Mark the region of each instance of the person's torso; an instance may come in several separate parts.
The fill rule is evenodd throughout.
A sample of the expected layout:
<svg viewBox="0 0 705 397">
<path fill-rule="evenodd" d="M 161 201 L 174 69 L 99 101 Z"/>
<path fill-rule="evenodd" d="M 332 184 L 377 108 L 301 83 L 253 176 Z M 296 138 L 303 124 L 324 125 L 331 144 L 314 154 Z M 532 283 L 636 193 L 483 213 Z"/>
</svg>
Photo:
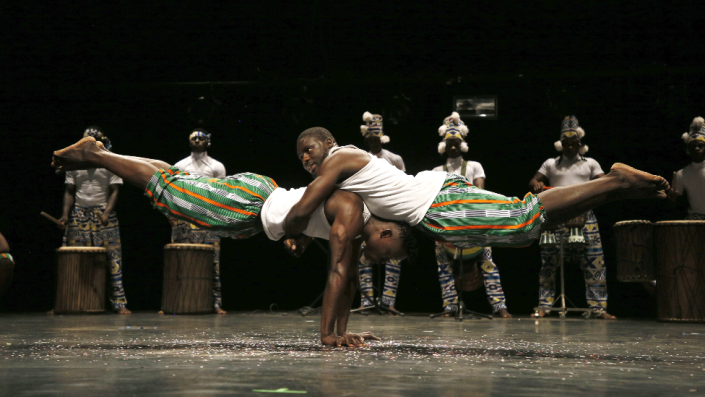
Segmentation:
<svg viewBox="0 0 705 397">
<path fill-rule="evenodd" d="M 462 176 L 466 178 L 471 182 L 478 178 L 486 178 L 484 170 L 479 162 L 463 160 L 461 156 L 455 159 L 448 159 L 445 164 L 434 168 L 433 171 L 441 171 Z"/>
<path fill-rule="evenodd" d="M 175 166 L 182 170 L 194 175 L 198 175 L 211 178 L 216 177 L 224 178 L 224 175 L 219 175 L 220 173 L 224 174 L 224 168 L 221 163 L 204 153 L 204 155 L 199 156 L 193 154 L 176 163 Z"/>
<path fill-rule="evenodd" d="M 568 186 L 589 181 L 594 177 L 592 164 L 593 160 L 589 158 L 581 158 L 578 156 L 572 159 L 563 158 L 559 163 L 555 158 L 548 165 L 548 175 L 546 175 L 549 180 L 550 186 L 558 187 L 559 186 Z"/>
<path fill-rule="evenodd" d="M 705 162 L 700 163 L 692 163 L 680 171 L 679 172 L 677 183 L 681 185 L 678 190 L 685 190 L 687 194 L 689 205 L 689 213 L 705 214 Z"/>
<path fill-rule="evenodd" d="M 427 171 L 421 172 L 414 176 L 408 175 L 395 167 L 387 161 L 370 155 L 370 160 L 368 164 L 356 173 L 339 184 L 339 188 L 359 195 L 373 214 L 381 218 L 406 222 L 413 226 L 420 222 L 443 185 L 447 174 L 441 172 Z M 336 151 L 332 149 L 330 155 L 335 155 Z"/>
<path fill-rule="evenodd" d="M 285 234 L 283 226 L 287 214 L 294 205 L 299 202 L 304 193 L 306 188 L 291 189 L 277 188 L 272 193 L 265 202 L 260 213 L 260 216 L 264 231 L 270 239 L 276 241 L 282 238 Z M 312 213 L 307 229 L 302 233 L 308 236 L 322 238 L 328 240 L 329 238 L 331 227 L 326 218 L 324 211 L 324 204 L 322 204 Z"/>
<path fill-rule="evenodd" d="M 122 180 L 109 171 L 103 168 L 95 168 L 86 170 L 68 171 L 73 178 L 73 183 L 76 187 L 75 200 L 75 204 L 79 206 L 94 206 L 107 204 L 109 193 L 109 186 L 112 182 L 117 184 L 121 184 Z"/>
</svg>

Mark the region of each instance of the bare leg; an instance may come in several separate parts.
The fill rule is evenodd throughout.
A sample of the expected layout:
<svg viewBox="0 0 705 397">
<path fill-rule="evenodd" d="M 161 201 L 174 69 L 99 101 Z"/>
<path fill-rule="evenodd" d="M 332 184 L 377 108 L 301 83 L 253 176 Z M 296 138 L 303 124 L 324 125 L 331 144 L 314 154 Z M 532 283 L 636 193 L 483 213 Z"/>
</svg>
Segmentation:
<svg viewBox="0 0 705 397">
<path fill-rule="evenodd" d="M 85 137 L 75 144 L 61 150 L 54 152 L 52 166 L 60 170 L 68 170 L 94 168 L 106 168 L 129 183 L 145 190 L 149 181 L 159 168 L 169 168 L 168 164 L 159 160 L 144 159 L 136 157 L 117 155 L 97 145 L 95 139 L 91 137 Z"/>
<path fill-rule="evenodd" d="M 664 178 L 641 171 L 620 163 L 615 163 L 608 174 L 601 178 L 585 183 L 564 187 L 557 187 L 541 193 L 538 196 L 544 207 L 549 225 L 559 224 L 586 212 L 592 208 L 609 202 L 623 199 L 644 198 L 666 198 L 666 192 L 671 188 Z"/>
</svg>

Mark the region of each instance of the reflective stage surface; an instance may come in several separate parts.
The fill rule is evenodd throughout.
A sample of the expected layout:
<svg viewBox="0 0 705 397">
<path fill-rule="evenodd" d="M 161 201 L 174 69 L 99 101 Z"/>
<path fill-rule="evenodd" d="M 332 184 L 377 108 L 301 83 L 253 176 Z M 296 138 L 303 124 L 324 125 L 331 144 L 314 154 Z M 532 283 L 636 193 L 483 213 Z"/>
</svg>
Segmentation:
<svg viewBox="0 0 705 397">
<path fill-rule="evenodd" d="M 0 396 L 204 396 L 294 394 L 337 396 L 394 396 L 625 395 L 705 395 L 705 325 L 662 323 L 654 321 L 559 319 L 534 320 L 527 318 L 457 321 L 423 317 L 351 316 L 351 331 L 370 331 L 384 339 L 359 349 L 321 347 L 318 341 L 319 316 L 304 317 L 294 314 L 242 314 L 187 316 L 162 316 L 148 312 L 129 315 L 44 316 L 36 314 L 0 316 Z"/>
</svg>

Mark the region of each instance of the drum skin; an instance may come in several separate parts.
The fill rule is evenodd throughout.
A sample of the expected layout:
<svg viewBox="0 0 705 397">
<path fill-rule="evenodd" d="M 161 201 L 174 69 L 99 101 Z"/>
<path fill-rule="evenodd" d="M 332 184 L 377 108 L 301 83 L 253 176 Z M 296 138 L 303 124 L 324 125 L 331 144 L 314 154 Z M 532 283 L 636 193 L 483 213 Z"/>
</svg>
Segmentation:
<svg viewBox="0 0 705 397">
<path fill-rule="evenodd" d="M 655 223 L 654 231 L 656 250 L 656 261 L 658 320 L 670 322 L 705 322 L 705 221 L 664 221 Z"/>
<path fill-rule="evenodd" d="M 94 313 L 100 313 L 105 312 L 107 260 L 107 250 L 102 247 L 62 247 L 56 250 L 58 258 L 57 267 L 57 286 L 54 313 L 59 314 Z"/>
<path fill-rule="evenodd" d="M 654 264 L 654 253 L 653 230 L 654 226 L 652 222 L 644 220 L 635 220 L 631 221 L 625 221 L 616 223 L 613 228 L 616 243 L 617 259 L 617 279 L 622 282 L 649 282 L 656 279 Z"/>
<path fill-rule="evenodd" d="M 166 314 L 201 314 L 213 312 L 213 271 L 214 249 L 212 245 L 202 244 L 169 244 L 165 246 L 164 257 L 163 291 L 162 298 L 162 311 Z"/>
<path fill-rule="evenodd" d="M 483 251 L 483 247 L 477 247 L 461 249 L 457 248 L 452 245 L 448 243 L 441 243 L 449 259 L 455 259 L 456 253 L 456 249 L 459 256 L 462 256 L 463 261 L 469 261 L 470 259 L 477 258 Z"/>
</svg>

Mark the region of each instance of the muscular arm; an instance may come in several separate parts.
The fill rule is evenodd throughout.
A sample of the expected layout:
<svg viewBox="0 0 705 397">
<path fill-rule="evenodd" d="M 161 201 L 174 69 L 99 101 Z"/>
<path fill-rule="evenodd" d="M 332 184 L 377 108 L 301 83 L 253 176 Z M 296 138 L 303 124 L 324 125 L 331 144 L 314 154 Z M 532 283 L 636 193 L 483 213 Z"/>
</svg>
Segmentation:
<svg viewBox="0 0 705 397">
<path fill-rule="evenodd" d="M 336 345 L 345 344 L 341 337 L 347 332 L 347 322 L 355 293 L 357 288 L 357 272 L 356 265 L 359 254 L 360 240 L 355 238 L 361 233 L 363 225 L 362 211 L 363 207 L 361 199 L 355 194 L 342 191 L 338 191 L 333 194 L 324 207 L 326 215 L 329 219 L 334 218 L 330 237 L 331 259 L 327 282 L 324 293 L 321 321 L 321 342 L 326 345 Z"/>
<path fill-rule="evenodd" d="M 477 188 L 484 189 L 485 187 L 485 178 L 475 178 L 472 182 L 474 186 L 479 187 Z"/>
<path fill-rule="evenodd" d="M 543 192 L 543 187 L 550 183 L 547 177 L 541 173 L 537 172 L 534 177 L 530 180 L 529 185 L 531 189 L 532 193 L 537 194 Z"/>
<path fill-rule="evenodd" d="M 100 221 L 103 226 L 107 226 L 109 223 L 109 218 L 111 213 L 114 209 L 116 204 L 119 190 L 119 184 L 109 184 L 109 193 L 108 199 L 105 210 L 100 216 Z"/>
<path fill-rule="evenodd" d="M 306 229 L 311 215 L 316 208 L 323 203 L 335 188 L 335 186 L 339 181 L 351 176 L 364 167 L 370 160 L 370 156 L 361 150 L 351 149 L 340 149 L 340 151 L 333 156 L 328 157 L 321 166 L 318 176 L 307 188 L 300 201 L 294 205 L 285 218 L 284 227 L 286 235 L 298 235 Z"/>
<path fill-rule="evenodd" d="M 59 228 L 65 229 L 68 222 L 69 213 L 74 205 L 76 186 L 72 184 L 66 184 L 63 199 L 62 215 L 59 221 Z"/>
<path fill-rule="evenodd" d="M 109 196 L 108 201 L 104 213 L 107 217 L 114 210 L 117 200 L 117 198 L 120 186 L 119 184 L 110 184 L 109 187 Z"/>
</svg>

